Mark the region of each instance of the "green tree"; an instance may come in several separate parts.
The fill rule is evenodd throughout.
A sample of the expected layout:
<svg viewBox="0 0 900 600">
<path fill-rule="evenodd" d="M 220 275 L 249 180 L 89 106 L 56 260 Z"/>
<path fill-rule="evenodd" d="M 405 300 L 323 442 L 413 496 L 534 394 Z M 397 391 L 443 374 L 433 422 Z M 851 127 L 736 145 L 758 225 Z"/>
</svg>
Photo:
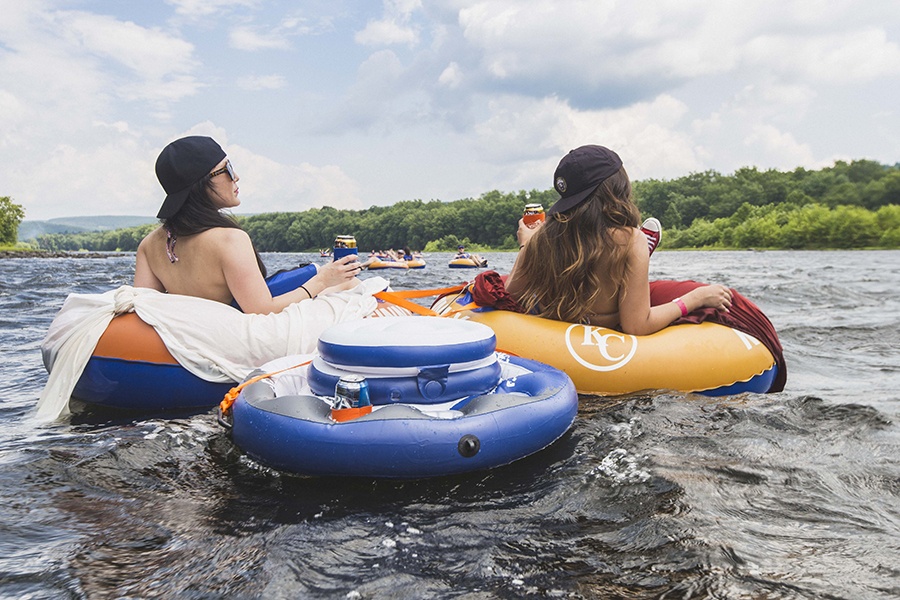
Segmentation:
<svg viewBox="0 0 900 600">
<path fill-rule="evenodd" d="M 877 226 L 881 229 L 882 234 L 879 240 L 879 246 L 889 248 L 900 248 L 900 205 L 889 205 L 879 209 L 876 214 L 876 218 Z"/>
<path fill-rule="evenodd" d="M 10 196 L 4 196 L 0 198 L 0 244 L 16 244 L 18 239 L 18 228 L 25 215 L 23 207 L 14 203 Z"/>
</svg>

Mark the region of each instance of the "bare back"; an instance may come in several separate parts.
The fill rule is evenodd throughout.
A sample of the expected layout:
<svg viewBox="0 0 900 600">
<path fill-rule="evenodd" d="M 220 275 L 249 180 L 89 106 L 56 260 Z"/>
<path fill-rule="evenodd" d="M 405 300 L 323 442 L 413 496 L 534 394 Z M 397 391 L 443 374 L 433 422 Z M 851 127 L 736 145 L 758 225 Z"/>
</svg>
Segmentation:
<svg viewBox="0 0 900 600">
<path fill-rule="evenodd" d="M 174 251 L 179 260 L 171 262 L 166 251 L 166 232 L 161 226 L 149 234 L 140 244 L 137 254 L 137 263 L 148 268 L 136 268 L 135 285 L 139 287 L 147 287 L 170 293 L 194 296 L 230 304 L 233 298 L 227 282 L 223 266 L 226 261 L 225 252 L 238 245 L 250 244 L 249 238 L 243 230 L 218 227 L 194 235 L 178 237 Z"/>
</svg>

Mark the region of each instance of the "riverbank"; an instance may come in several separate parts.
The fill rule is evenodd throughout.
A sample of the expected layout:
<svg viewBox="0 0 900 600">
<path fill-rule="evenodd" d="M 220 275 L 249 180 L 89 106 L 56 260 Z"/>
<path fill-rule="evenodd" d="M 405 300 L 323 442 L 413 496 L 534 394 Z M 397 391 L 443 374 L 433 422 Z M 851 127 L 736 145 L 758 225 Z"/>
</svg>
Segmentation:
<svg viewBox="0 0 900 600">
<path fill-rule="evenodd" d="M 39 250 L 25 249 L 20 250 L 14 249 L 4 249 L 0 251 L 0 259 L 9 258 L 108 258 L 112 257 L 125 256 L 127 253 L 107 252 L 55 252 Z"/>
</svg>

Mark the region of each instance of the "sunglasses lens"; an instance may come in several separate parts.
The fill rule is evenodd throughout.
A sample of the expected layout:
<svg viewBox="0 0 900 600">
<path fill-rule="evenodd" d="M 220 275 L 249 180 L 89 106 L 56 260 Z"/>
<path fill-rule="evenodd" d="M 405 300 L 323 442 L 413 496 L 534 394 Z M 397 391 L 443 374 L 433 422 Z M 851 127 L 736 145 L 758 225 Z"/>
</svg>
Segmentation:
<svg viewBox="0 0 900 600">
<path fill-rule="evenodd" d="M 233 167 L 229 159 L 229 161 L 226 161 L 226 165 L 225 166 L 228 174 L 232 181 L 236 181 L 236 176 Z"/>
</svg>

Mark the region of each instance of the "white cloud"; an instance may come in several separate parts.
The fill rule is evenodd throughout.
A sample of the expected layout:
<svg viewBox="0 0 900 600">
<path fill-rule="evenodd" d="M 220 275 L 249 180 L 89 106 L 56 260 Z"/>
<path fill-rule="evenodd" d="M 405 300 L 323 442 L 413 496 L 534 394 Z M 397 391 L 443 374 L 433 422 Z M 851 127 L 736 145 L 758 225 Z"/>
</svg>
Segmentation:
<svg viewBox="0 0 900 600">
<path fill-rule="evenodd" d="M 254 51 L 272 49 L 286 49 L 290 47 L 289 40 L 280 32 L 269 32 L 261 33 L 256 31 L 249 27 L 244 26 L 233 28 L 229 34 L 229 43 L 231 47 L 241 50 Z"/>
<path fill-rule="evenodd" d="M 513 165 L 510 183 L 518 187 L 527 186 L 527 180 L 534 180 L 534 172 L 540 173 L 548 182 L 558 160 L 571 149 L 586 144 L 598 144 L 608 146 L 620 154 L 631 177 L 640 178 L 653 174 L 657 176 L 677 176 L 700 168 L 702 164 L 696 154 L 693 139 L 681 129 L 688 108 L 674 97 L 664 95 L 646 103 L 638 103 L 627 108 L 599 110 L 577 110 L 558 98 L 533 100 L 510 96 L 495 99 L 489 103 L 490 116 L 475 128 L 478 138 L 476 146 L 479 156 L 500 166 Z"/>
<path fill-rule="evenodd" d="M 166 3 L 175 7 L 176 14 L 191 18 L 198 18 L 209 17 L 230 11 L 239 6 L 248 7 L 252 8 L 260 4 L 259 0 L 166 0 Z"/>
<path fill-rule="evenodd" d="M 449 64 L 442 72 L 438 79 L 438 83 L 444 87 L 453 88 L 458 88 L 463 79 L 463 75 L 459 65 L 454 61 Z"/>
<path fill-rule="evenodd" d="M 238 85 L 241 89 L 252 90 L 279 89 L 285 87 L 286 83 L 285 76 L 274 74 L 272 75 L 252 76 L 248 76 L 238 79 Z"/>
<path fill-rule="evenodd" d="M 292 164 L 277 161 L 244 146 L 232 143 L 225 128 L 206 120 L 163 141 L 163 145 L 175 139 L 191 135 L 203 135 L 211 137 L 219 143 L 232 161 L 239 176 L 241 205 L 236 212 L 243 213 L 253 213 L 283 211 L 300 211 L 326 204 L 337 207 L 352 209 L 363 208 L 359 184 L 346 174 L 336 165 L 314 165 L 307 162 Z M 155 190 L 160 187 L 151 171 Z"/>
<path fill-rule="evenodd" d="M 28 162 L 20 162 L 5 180 L 16 202 L 24 205 L 27 219 L 42 219 L 67 215 L 86 214 L 132 214 L 153 215 L 164 197 L 154 175 L 155 157 L 145 141 L 137 137 L 119 135 L 102 126 L 98 126 L 93 130 L 84 131 L 96 141 L 89 146 L 59 143 L 49 148 L 49 152 L 30 156 Z"/>
<path fill-rule="evenodd" d="M 715 4 L 699 10 L 695 3 L 679 3 L 668 6 L 664 16 L 644 4 L 621 6 L 589 0 L 562 2 L 492 0 L 475 4 L 460 10 L 459 19 L 463 34 L 468 42 L 482 51 L 482 65 L 496 79 L 548 77 L 548 85 L 558 78 L 571 77 L 594 88 L 598 79 L 640 78 L 651 74 L 669 79 L 720 72 L 734 65 L 736 57 L 729 44 L 716 44 L 717 40 L 727 41 L 727 27 L 714 23 Z"/>
<path fill-rule="evenodd" d="M 822 81 L 832 83 L 858 82 L 900 75 L 900 46 L 895 42 L 888 40 L 883 29 L 866 28 L 868 29 L 825 35 L 817 35 L 799 39 L 792 35 L 762 35 L 750 41 L 747 45 L 745 54 L 748 62 L 780 72 L 783 76 L 794 79 Z"/>
<path fill-rule="evenodd" d="M 810 148 L 807 144 L 799 143 L 792 134 L 779 130 L 771 125 L 758 125 L 753 127 L 751 133 L 742 140 L 744 145 L 750 147 L 756 147 L 756 155 L 769 157 L 769 163 L 760 166 L 767 166 L 783 164 L 791 164 L 799 166 L 811 166 L 816 162 Z"/>
<path fill-rule="evenodd" d="M 419 30 L 409 22 L 413 13 L 421 8 L 421 0 L 384 0 L 384 15 L 382 19 L 368 22 L 364 29 L 356 33 L 354 39 L 358 44 L 370 46 L 398 45 L 402 44 L 412 46 L 419 43 Z"/>
<path fill-rule="evenodd" d="M 413 28 L 396 23 L 392 21 L 375 21 L 367 24 L 365 28 L 354 36 L 355 41 L 360 44 L 367 45 L 387 45 L 400 44 L 415 45 L 419 40 L 418 32 Z"/>
<path fill-rule="evenodd" d="M 631 4 L 580 0 L 405 0 L 292 3 L 282 0 L 171 0 L 166 3 L 117 3 L 101 14 L 89 0 L 70 0 L 62 12 L 56 2 L 0 0 L 0 164 L 4 165 L 1 194 L 25 203 L 29 218 L 108 213 L 154 214 L 162 197 L 151 166 L 164 143 L 189 131 L 208 132 L 237 156 L 246 212 L 308 206 L 357 207 L 364 189 L 366 206 L 419 197 L 451 199 L 495 189 L 545 188 L 559 157 L 578 144 L 603 142 L 620 152 L 632 177 L 676 177 L 694 170 L 730 171 L 746 165 L 781 168 L 816 167 L 838 157 L 864 157 L 890 164 L 900 161 L 900 112 L 894 106 L 892 86 L 900 70 L 900 4 L 888 0 L 816 2 L 657 0 Z"/>
<path fill-rule="evenodd" d="M 494 82 L 525 82 L 535 94 L 539 88 L 563 90 L 579 89 L 603 91 L 605 85 L 626 85 L 636 91 L 643 87 L 653 97 L 663 88 L 687 79 L 734 73 L 749 66 L 761 73 L 774 71 L 792 79 L 833 81 L 845 78 L 868 80 L 896 74 L 900 68 L 900 50 L 885 28 L 888 24 L 856 23 L 861 7 L 846 3 L 804 4 L 805 10 L 778 2 L 658 2 L 623 5 L 585 0 L 546 2 L 539 0 L 487 0 L 471 4 L 458 12 L 461 31 L 470 47 L 479 51 L 481 66 Z M 900 18 L 900 7 L 880 16 Z"/>
<path fill-rule="evenodd" d="M 360 192 L 362 188 L 337 165 L 316 166 L 309 163 L 289 164 L 281 163 L 237 145 L 224 146 L 241 179 L 239 181 L 241 204 L 237 212 L 248 213 L 291 211 L 301 211 L 326 205 L 348 209 L 364 209 Z"/>
<path fill-rule="evenodd" d="M 54 21 L 63 35 L 70 40 L 73 48 L 80 48 L 89 54 L 112 60 L 128 68 L 134 73 L 152 81 L 162 80 L 173 73 L 183 73 L 192 71 L 199 65 L 193 56 L 194 45 L 159 30 L 146 28 L 129 21 L 123 22 L 109 16 L 75 12 L 62 12 L 55 15 Z"/>
<path fill-rule="evenodd" d="M 408 112 L 410 91 L 398 86 L 398 82 L 404 74 L 404 68 L 398 56 L 392 50 L 380 50 L 368 56 L 358 68 L 356 80 L 347 91 L 343 101 L 323 110 L 324 115 L 311 124 L 312 129 L 336 133 L 344 133 L 348 131 L 367 130 L 379 124 L 381 129 L 389 128 L 398 120 L 399 116 Z"/>
<path fill-rule="evenodd" d="M 284 17 L 274 26 L 266 26 L 246 24 L 233 27 L 229 33 L 229 45 L 235 49 L 248 51 L 273 50 L 287 50 L 292 48 L 292 38 L 303 35 L 320 34 L 328 31 L 332 28 L 331 17 L 327 16 L 320 17 L 316 22 L 310 22 L 307 18 L 292 14 Z"/>
</svg>

